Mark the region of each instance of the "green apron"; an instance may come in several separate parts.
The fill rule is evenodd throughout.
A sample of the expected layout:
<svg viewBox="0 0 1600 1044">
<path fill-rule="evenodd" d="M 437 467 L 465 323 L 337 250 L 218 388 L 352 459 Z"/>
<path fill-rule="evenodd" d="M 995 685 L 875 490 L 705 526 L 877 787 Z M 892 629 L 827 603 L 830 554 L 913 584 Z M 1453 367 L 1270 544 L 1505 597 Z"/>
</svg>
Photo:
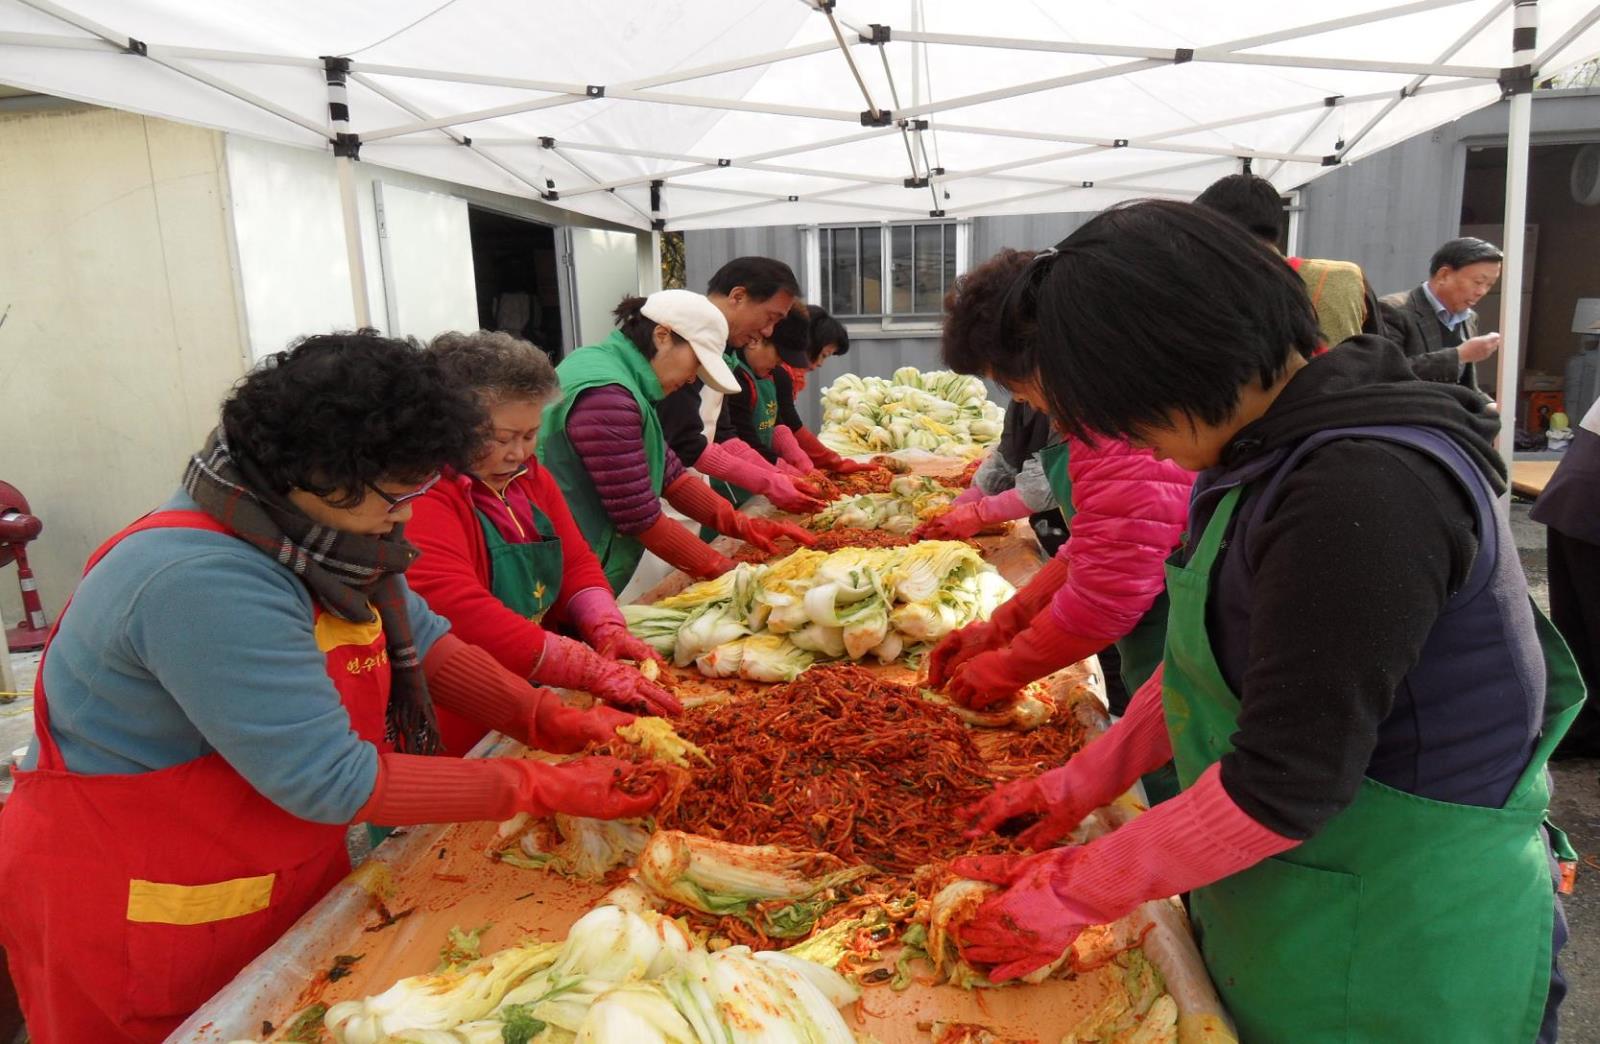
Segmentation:
<svg viewBox="0 0 1600 1044">
<path fill-rule="evenodd" d="M 1131 632 L 1114 643 L 1121 657 L 1121 676 L 1129 699 L 1151 676 L 1161 662 L 1164 650 L 1168 600 L 1163 590 Z M 1071 521 L 1076 512 L 1072 499 L 1072 482 L 1068 466 L 1069 443 L 1063 442 L 1043 448 L 1037 454 L 1070 533 Z M 1111 708 L 1119 714 L 1126 710 L 1124 706 Z"/>
<path fill-rule="evenodd" d="M 760 378 L 737 353 L 729 352 L 723 358 L 734 371 L 742 371 L 749 376 L 756 396 L 756 403 L 753 411 L 757 436 L 761 449 L 770 451 L 777 420 L 777 396 L 775 383 L 769 378 Z M 712 479 L 710 483 L 713 489 L 737 507 L 749 500 L 755 493 L 722 479 Z M 718 533 L 708 527 L 703 527 L 701 533 L 702 539 L 714 539 Z"/>
<path fill-rule="evenodd" d="M 1302 845 L 1192 893 L 1191 914 L 1210 975 L 1239 1027 L 1241 1040 L 1295 1042 L 1532 1041 L 1539 1030 L 1550 979 L 1554 896 L 1543 824 L 1549 795 L 1545 762 L 1583 702 L 1573 657 L 1548 622 L 1534 609 L 1549 678 L 1544 726 L 1533 756 L 1503 809 L 1431 801 L 1364 778 L 1354 802 Z M 1230 750 L 1240 705 L 1216 664 L 1205 622 L 1211 575 L 1240 494 L 1239 487 L 1226 493 L 1186 567 L 1168 566 L 1171 611 L 1162 699 L 1179 777 L 1185 787 Z"/>
<path fill-rule="evenodd" d="M 490 562 L 491 590 L 498 600 L 519 614 L 537 623 L 556 600 L 560 592 L 564 565 L 561 544 L 548 517 L 535 505 L 530 504 L 539 541 L 527 543 L 513 543 L 506 540 L 482 510 L 476 513 L 484 534 Z"/>
<path fill-rule="evenodd" d="M 561 544 L 548 517 L 535 505 L 530 504 L 540 542 L 516 544 L 506 541 L 483 512 L 475 510 L 484 534 L 490 562 L 491 591 L 500 601 L 521 615 L 538 623 L 559 595 L 563 573 Z M 366 824 L 368 842 L 374 848 L 394 831 L 396 827 Z"/>
<path fill-rule="evenodd" d="M 654 492 L 661 494 L 665 476 L 666 444 L 654 404 L 664 397 L 663 389 L 649 362 L 621 331 L 614 331 L 603 343 L 578 349 L 557 367 L 564 398 L 546 412 L 539 439 L 538 458 L 556 479 L 580 529 L 602 565 L 614 593 L 620 592 L 632 577 L 645 550 L 638 540 L 617 531 L 602 503 L 585 463 L 577 454 L 566 434 L 567 417 L 578 395 L 588 389 L 610 385 L 622 386 L 633 396 L 641 412 L 643 444 Z"/>
</svg>

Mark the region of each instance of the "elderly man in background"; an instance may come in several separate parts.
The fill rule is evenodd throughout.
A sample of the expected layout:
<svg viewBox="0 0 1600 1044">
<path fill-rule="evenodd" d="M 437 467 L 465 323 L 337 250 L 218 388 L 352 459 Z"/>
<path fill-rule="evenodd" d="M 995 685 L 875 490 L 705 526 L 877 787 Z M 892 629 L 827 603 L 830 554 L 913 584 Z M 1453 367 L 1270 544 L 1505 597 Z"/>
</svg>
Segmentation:
<svg viewBox="0 0 1600 1044">
<path fill-rule="evenodd" d="M 1501 346 L 1499 333 L 1477 335 L 1477 313 L 1472 309 L 1493 287 L 1501 275 L 1503 255 L 1495 245 L 1473 237 L 1460 237 L 1446 242 L 1432 255 L 1428 280 L 1410 291 L 1387 295 L 1380 300 L 1392 337 L 1412 360 L 1412 370 L 1419 378 L 1457 384 L 1478 390 L 1474 364 L 1486 360 Z"/>
</svg>

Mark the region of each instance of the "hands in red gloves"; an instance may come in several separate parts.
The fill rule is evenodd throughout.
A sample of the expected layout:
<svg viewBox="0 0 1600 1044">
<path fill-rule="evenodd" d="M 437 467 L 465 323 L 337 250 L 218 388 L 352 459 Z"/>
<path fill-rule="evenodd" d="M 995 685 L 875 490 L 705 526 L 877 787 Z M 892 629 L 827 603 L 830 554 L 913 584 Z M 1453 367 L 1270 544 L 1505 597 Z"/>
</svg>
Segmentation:
<svg viewBox="0 0 1600 1044">
<path fill-rule="evenodd" d="M 971 658 L 957 668 L 944 690 L 957 704 L 974 709 L 982 709 L 1014 697 L 1023 686 L 1091 655 L 1109 643 L 1105 640 L 1074 635 L 1059 628 L 1047 607 L 1029 627 L 1003 648 L 983 652 Z"/>
<path fill-rule="evenodd" d="M 1062 862 L 1076 855 L 1073 849 L 1060 849 L 1031 856 L 977 856 L 955 860 L 951 869 L 965 877 L 1004 886 L 1006 891 L 986 901 L 972 918 L 953 931 L 964 959 L 975 964 L 994 966 L 987 976 L 995 983 L 1021 978 L 1058 960 L 1086 926 L 1095 922 L 1089 914 L 1058 893 L 1056 885 Z"/>
<path fill-rule="evenodd" d="M 978 500 L 952 507 L 947 511 L 922 523 L 913 531 L 912 536 L 917 539 L 954 540 L 966 539 L 977 533 L 986 524 L 981 511 L 982 501 Z"/>
<path fill-rule="evenodd" d="M 985 651 L 1003 647 L 1004 639 L 992 622 L 976 621 L 946 635 L 927 656 L 928 677 L 930 686 L 937 690 L 945 687 L 957 667 L 971 658 Z"/>
</svg>

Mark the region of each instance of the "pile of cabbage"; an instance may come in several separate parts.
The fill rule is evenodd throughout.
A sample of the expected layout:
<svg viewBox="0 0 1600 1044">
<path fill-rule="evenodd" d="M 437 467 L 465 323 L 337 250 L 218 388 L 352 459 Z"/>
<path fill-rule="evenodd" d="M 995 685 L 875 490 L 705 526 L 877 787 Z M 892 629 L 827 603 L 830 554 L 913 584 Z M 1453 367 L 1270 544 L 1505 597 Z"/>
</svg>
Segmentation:
<svg viewBox="0 0 1600 1044">
<path fill-rule="evenodd" d="M 404 979 L 380 994 L 331 1006 L 323 1022 L 338 1044 L 691 1044 L 756 1040 L 779 1044 L 854 1044 L 854 1037 L 837 1009 L 856 1000 L 860 992 L 832 969 L 782 952 L 753 952 L 742 945 L 708 954 L 673 920 L 650 911 L 635 912 L 608 905 L 590 911 L 573 925 L 565 942 L 521 944 L 457 968 Z"/>
<path fill-rule="evenodd" d="M 947 456 L 970 456 L 999 440 L 1004 411 L 986 398 L 986 388 L 979 378 L 943 370 L 923 373 L 912 367 L 900 367 L 890 379 L 844 374 L 822 392 L 823 424 L 819 437 L 826 444 L 844 454 L 877 453 L 914 448 Z"/>
<path fill-rule="evenodd" d="M 867 493 L 839 499 L 803 521 L 810 529 L 821 531 L 837 528 L 875 529 L 907 535 L 923 521 L 946 511 L 958 495 L 958 491 L 926 476 L 900 475 L 891 480 L 888 493 Z"/>
<path fill-rule="evenodd" d="M 968 544 L 958 541 L 922 541 L 907 547 L 847 548 L 830 553 L 804 549 L 768 564 L 745 563 L 716 579 L 699 583 L 653 605 L 623 607 L 631 632 L 681 667 L 693 663 L 707 677 L 736 677 L 765 682 L 791 681 L 816 660 L 863 659 L 870 655 L 885 663 L 922 650 L 972 620 L 985 619 L 1014 592 L 1012 586 Z"/>
</svg>

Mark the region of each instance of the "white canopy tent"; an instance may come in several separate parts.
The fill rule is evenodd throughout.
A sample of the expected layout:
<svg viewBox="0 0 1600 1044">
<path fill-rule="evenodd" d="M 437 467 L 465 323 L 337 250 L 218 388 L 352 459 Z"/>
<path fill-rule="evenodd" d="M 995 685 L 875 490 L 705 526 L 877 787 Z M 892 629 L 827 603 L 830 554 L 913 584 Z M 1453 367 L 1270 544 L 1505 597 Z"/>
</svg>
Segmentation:
<svg viewBox="0 0 1600 1044">
<path fill-rule="evenodd" d="M 1574 0 L 1423 0 L 1381 7 L 1368 0 L 1329 0 L 1314 9 L 1263 0 L 1083 0 L 1069 5 L 1033 0 L 675 0 L 589 0 L 561 5 L 500 0 L 348 0 L 342 3 L 143 0 L 0 0 L 0 83 L 336 154 L 343 178 L 357 315 L 367 307 L 348 165 L 361 160 L 522 196 L 647 230 L 1092 210 L 1139 195 L 1190 198 L 1217 177 L 1246 165 L 1284 189 L 1507 95 L 1512 96 L 1505 281 L 1520 286 L 1531 83 L 1600 51 L 1600 5 Z M 1504 294 L 1502 388 L 1515 386 L 1519 294 Z M 1501 446 L 1510 453 L 1510 404 Z"/>
</svg>

